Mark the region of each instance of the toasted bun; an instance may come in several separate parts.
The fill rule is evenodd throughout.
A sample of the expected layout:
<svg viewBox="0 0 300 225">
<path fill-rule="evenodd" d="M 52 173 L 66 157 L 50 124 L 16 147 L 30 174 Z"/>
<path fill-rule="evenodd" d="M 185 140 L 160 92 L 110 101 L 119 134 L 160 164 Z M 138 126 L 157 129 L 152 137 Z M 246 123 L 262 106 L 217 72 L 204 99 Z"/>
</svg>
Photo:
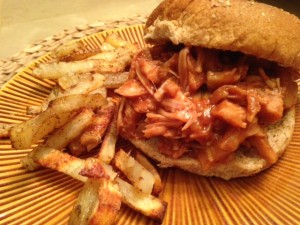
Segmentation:
<svg viewBox="0 0 300 225">
<path fill-rule="evenodd" d="M 171 41 L 175 44 L 181 43 L 186 45 L 199 46 L 224 50 L 238 51 L 261 58 L 276 62 L 284 66 L 300 70 L 300 22 L 297 17 L 275 7 L 253 1 L 243 0 L 166 0 L 159 5 L 151 14 L 146 24 L 145 31 L 145 40 L 150 43 L 163 43 Z"/>
<path fill-rule="evenodd" d="M 249 176 L 257 173 L 265 169 L 270 166 L 254 151 L 249 152 L 242 149 L 239 149 L 234 159 L 230 162 L 226 164 L 220 164 L 208 170 L 204 170 L 196 159 L 188 157 L 184 157 L 177 159 L 170 158 L 160 153 L 157 149 L 157 138 L 152 138 L 147 140 L 129 139 L 133 144 L 151 158 L 159 162 L 158 166 L 165 168 L 168 167 L 176 167 L 199 175 L 208 176 L 213 176 L 222 178 L 228 180 L 232 178 Z M 293 133 L 295 121 L 295 109 L 294 107 L 288 110 L 284 117 L 280 121 L 273 125 L 268 127 L 267 132 L 269 143 L 278 156 L 278 159 L 287 147 L 291 139 Z"/>
</svg>

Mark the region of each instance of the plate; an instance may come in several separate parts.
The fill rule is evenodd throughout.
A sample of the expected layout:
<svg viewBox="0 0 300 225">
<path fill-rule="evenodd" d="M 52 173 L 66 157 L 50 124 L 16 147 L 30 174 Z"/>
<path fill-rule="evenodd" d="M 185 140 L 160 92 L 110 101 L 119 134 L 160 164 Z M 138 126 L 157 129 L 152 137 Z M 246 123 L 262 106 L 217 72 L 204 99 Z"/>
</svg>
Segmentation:
<svg viewBox="0 0 300 225">
<path fill-rule="evenodd" d="M 216 178 L 206 178 L 191 174 L 175 169 L 168 169 L 160 170 L 164 186 L 161 198 L 169 203 L 163 224 L 200 224 L 207 225 L 230 224 L 299 224 L 300 218 L 300 109 L 300 102 L 296 107 L 297 112 L 295 132 L 291 143 L 287 150 L 277 164 L 263 172 L 251 177 L 234 179 L 229 181 Z M 66 224 L 74 201 L 83 184 L 63 174 L 47 169 L 43 169 L 33 172 L 27 172 L 20 166 L 19 159 L 25 156 L 30 150 L 13 150 L 9 140 L 0 140 L 0 224 Z M 18 123 L 29 118 L 26 114 L 26 107 L 32 105 L 39 105 L 50 91 L 55 82 L 37 79 L 31 76 L 32 70 L 37 63 L 46 62 L 51 59 L 50 55 L 46 54 L 16 74 L 0 91 L 0 123 Z M 95 48 L 101 44 L 108 33 L 117 32 L 124 38 L 132 42 L 138 42 L 141 47 L 145 46 L 143 39 L 143 25 L 137 25 L 114 30 L 93 34 L 82 39 L 89 48 Z M 116 224 L 122 225 L 127 224 L 156 224 L 156 222 L 122 205 L 121 210 L 116 219 Z"/>
</svg>

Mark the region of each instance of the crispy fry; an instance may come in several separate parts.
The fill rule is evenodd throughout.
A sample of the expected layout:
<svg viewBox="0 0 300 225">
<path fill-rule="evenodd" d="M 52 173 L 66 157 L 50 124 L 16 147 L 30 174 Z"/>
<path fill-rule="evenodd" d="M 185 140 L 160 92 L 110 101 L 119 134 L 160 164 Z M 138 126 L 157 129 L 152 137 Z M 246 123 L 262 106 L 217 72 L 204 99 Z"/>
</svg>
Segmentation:
<svg viewBox="0 0 300 225">
<path fill-rule="evenodd" d="M 139 190 L 130 184 L 119 178 L 115 179 L 118 183 L 123 197 L 121 201 L 133 209 L 143 214 L 144 215 L 154 219 L 160 222 L 162 222 L 163 219 L 166 211 L 167 203 L 149 194 L 147 194 Z"/>
<path fill-rule="evenodd" d="M 155 195 L 158 195 L 162 190 L 163 189 L 162 182 L 157 170 L 156 169 L 149 161 L 146 157 L 139 152 L 137 152 L 135 156 L 135 159 L 151 173 L 153 173 L 152 174 L 154 178 L 154 184 L 152 193 Z"/>
<path fill-rule="evenodd" d="M 101 75 L 99 74 L 95 74 L 90 77 L 90 80 L 77 83 L 77 84 L 64 91 L 60 96 L 65 96 L 73 94 L 86 94 L 91 92 L 99 88 L 103 85 L 104 79 L 105 78 Z"/>
<path fill-rule="evenodd" d="M 79 139 L 76 139 L 72 141 L 68 146 L 68 150 L 70 151 L 71 155 L 75 156 L 79 156 L 87 152 L 87 150 L 86 146 L 85 146 L 81 144 Z"/>
<path fill-rule="evenodd" d="M 115 166 L 119 169 L 120 169 L 133 184 L 134 186 L 143 192 L 149 194 L 151 194 L 153 188 L 154 182 L 154 178 L 151 172 L 150 172 L 143 166 L 131 156 L 121 149 L 116 153 L 114 160 L 115 164 Z"/>
<path fill-rule="evenodd" d="M 85 128 L 86 128 L 91 124 L 94 114 L 92 109 L 89 108 L 85 108 L 75 116 L 69 120 L 66 124 L 57 130 L 46 140 L 45 145 L 49 147 L 51 147 L 60 150 L 64 149 L 70 142 L 81 134 Z"/>
<path fill-rule="evenodd" d="M 100 94 L 105 98 L 107 98 L 107 89 L 104 87 L 100 87 L 89 93 L 90 94 Z"/>
<path fill-rule="evenodd" d="M 103 137 L 108 126 L 114 114 L 115 106 L 113 103 L 110 103 L 100 109 L 94 116 L 90 124 L 84 131 L 80 137 L 80 143 L 85 146 L 87 147 L 87 151 L 89 151 L 93 149 L 97 146 L 102 142 L 102 137 Z"/>
<path fill-rule="evenodd" d="M 116 174 L 110 166 L 94 158 L 89 158 L 85 160 L 77 158 L 61 151 L 53 148 L 42 146 L 34 148 L 30 155 L 29 161 L 30 160 L 43 166 L 66 174 L 74 178 L 83 182 L 87 182 L 87 176 L 98 178 L 109 177 L 113 180 L 116 176 Z"/>
<path fill-rule="evenodd" d="M 60 61 L 75 61 L 84 59 L 100 52 L 100 49 L 87 49 L 87 47 L 82 41 L 78 40 L 62 45 L 53 50 L 51 53 L 53 57 Z"/>
<path fill-rule="evenodd" d="M 51 102 L 47 110 L 41 113 L 35 117 L 19 124 L 16 124 L 11 130 L 11 137 L 12 146 L 17 149 L 24 149 L 28 148 L 37 141 L 43 138 L 50 133 L 56 128 L 60 127 L 66 123 L 70 119 L 74 113 L 74 110 L 78 110 L 83 107 L 97 108 L 102 106 L 106 104 L 107 100 L 103 98 L 100 94 L 96 94 L 92 95 L 72 95 L 59 98 Z"/>
<path fill-rule="evenodd" d="M 140 191 L 136 188 L 130 184 L 117 177 L 111 166 L 108 165 L 95 158 L 89 158 L 85 160 L 74 157 L 55 149 L 47 147 L 37 147 L 32 151 L 30 159 L 36 163 L 38 163 L 43 166 L 59 171 L 68 175 L 80 181 L 85 182 L 88 180 L 87 176 L 91 178 L 107 178 L 107 175 L 111 180 L 115 179 L 119 186 L 120 191 L 122 195 L 122 202 L 137 211 L 158 221 L 162 221 L 167 207 L 167 203 L 149 194 L 144 193 Z"/>
<path fill-rule="evenodd" d="M 50 134 L 44 143 L 34 148 L 25 158 L 21 159 L 21 164 L 28 170 L 34 170 L 42 166 L 61 172 L 85 183 L 71 213 L 68 224 L 81 224 L 92 225 L 113 224 L 122 202 L 138 212 L 161 222 L 165 214 L 167 203 L 151 195 L 152 190 L 157 195 L 161 190 L 161 180 L 156 170 L 144 156 L 138 154 L 136 160 L 121 149 L 115 156 L 115 149 L 118 136 L 118 128 L 122 121 L 121 114 L 124 104 L 124 99 L 119 102 L 114 92 L 109 92 L 110 98 L 106 99 L 108 94 L 107 89 L 119 88 L 124 82 L 128 80 L 129 74 L 126 70 L 130 64 L 133 56 L 138 50 L 137 45 L 124 40 L 118 34 L 114 33 L 107 36 L 101 47 L 96 49 L 90 49 L 81 41 L 75 41 L 59 47 L 52 52 L 53 62 L 38 64 L 31 74 L 37 78 L 57 80 L 57 84 L 41 106 L 31 106 L 27 108 L 27 113 L 32 115 L 37 114 L 34 118 L 11 127 L 0 127 L 0 135 L 10 136 L 13 147 L 17 149 L 29 148 L 39 140 Z M 99 145 L 102 142 L 97 158 L 82 159 L 75 157 L 87 152 Z M 114 157 L 117 166 L 131 181 L 134 186 L 119 178 L 110 164 Z M 72 155 L 61 151 L 67 147 Z M 117 106 L 121 105 L 119 112 Z"/>
<path fill-rule="evenodd" d="M 76 201 L 70 216 L 68 223 L 70 225 L 109 225 L 114 223 L 117 214 L 120 209 L 122 196 L 120 192 L 117 184 L 110 180 L 105 178 L 95 179 L 89 178 L 85 184 L 78 197 Z"/>
<path fill-rule="evenodd" d="M 128 49 L 124 52 L 116 49 L 114 53 L 110 51 L 99 53 L 89 58 L 82 60 L 78 61 L 66 62 L 55 62 L 44 64 L 39 65 L 33 70 L 32 75 L 38 78 L 45 79 L 58 79 L 63 76 L 67 75 L 71 75 L 77 73 L 87 73 L 91 72 L 102 73 L 113 73 L 122 72 L 129 64 L 136 50 L 137 49 Z"/>
<path fill-rule="evenodd" d="M 104 78 L 104 82 L 103 86 L 107 88 L 117 88 L 121 86 L 124 82 L 128 80 L 129 74 L 129 72 L 120 72 L 122 73 L 108 74 L 103 74 Z"/>
<path fill-rule="evenodd" d="M 110 163 L 113 158 L 115 154 L 115 149 L 118 136 L 117 123 L 117 111 L 115 107 L 115 110 L 113 118 L 107 130 L 99 152 L 98 158 L 104 162 L 108 164 Z"/>
</svg>

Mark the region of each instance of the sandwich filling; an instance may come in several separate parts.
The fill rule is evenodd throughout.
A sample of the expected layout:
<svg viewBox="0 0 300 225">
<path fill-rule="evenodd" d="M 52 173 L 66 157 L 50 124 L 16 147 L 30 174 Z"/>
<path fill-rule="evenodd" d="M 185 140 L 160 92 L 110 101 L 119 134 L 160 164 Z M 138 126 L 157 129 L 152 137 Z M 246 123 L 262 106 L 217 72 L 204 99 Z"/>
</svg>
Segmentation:
<svg viewBox="0 0 300 225">
<path fill-rule="evenodd" d="M 217 164 L 229 162 L 234 158 L 236 151 L 242 147 L 251 151 L 255 151 L 270 164 L 275 163 L 278 157 L 269 145 L 265 129 L 269 125 L 281 120 L 285 111 L 296 103 L 297 93 L 297 86 L 292 77 L 293 72 L 276 64 L 237 52 L 224 51 L 197 47 L 176 46 L 169 44 L 142 49 L 134 58 L 131 65 L 129 79 L 120 87 L 114 91 L 124 97 L 119 108 L 119 117 L 118 126 L 120 134 L 125 138 L 146 139 L 156 137 L 159 141 L 157 151 L 169 157 L 176 159 L 186 155 L 198 159 L 204 169 L 208 169 Z"/>
</svg>

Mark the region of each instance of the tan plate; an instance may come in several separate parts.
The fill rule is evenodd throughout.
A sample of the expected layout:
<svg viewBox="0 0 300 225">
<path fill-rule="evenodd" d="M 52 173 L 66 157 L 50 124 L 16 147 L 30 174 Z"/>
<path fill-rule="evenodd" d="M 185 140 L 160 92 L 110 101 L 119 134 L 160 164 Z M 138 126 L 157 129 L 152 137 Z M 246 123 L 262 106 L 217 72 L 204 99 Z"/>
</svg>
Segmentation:
<svg viewBox="0 0 300 225">
<path fill-rule="evenodd" d="M 286 152 L 277 164 L 264 172 L 252 177 L 235 179 L 230 181 L 226 181 L 215 178 L 206 178 L 190 174 L 174 169 L 160 171 L 164 185 L 164 190 L 161 196 L 169 204 L 163 224 L 201 224 L 205 225 L 232 224 L 300 224 L 300 104 L 297 104 L 296 126 L 292 142 Z M 21 168 L 19 160 L 31 150 L 13 150 L 9 140 L 0 140 L 0 224 L 18 225 L 23 224 L 66 224 L 74 200 L 83 184 L 55 171 L 44 169 L 30 173 Z M 40 80 L 32 77 L 31 73 L 36 63 L 50 61 L 49 55 L 45 55 L 22 70 L 0 89 L 0 123 L 18 123 L 29 118 L 25 113 L 27 106 L 40 104 L 50 91 L 54 84 L 52 81 Z M 143 25 L 137 25 L 99 33 L 83 38 L 84 42 L 91 48 L 95 48 L 101 44 L 108 32 L 116 32 L 129 41 L 137 42 L 144 47 L 143 36 Z M 116 224 L 155 224 L 155 222 L 124 206 L 118 216 Z"/>
</svg>

